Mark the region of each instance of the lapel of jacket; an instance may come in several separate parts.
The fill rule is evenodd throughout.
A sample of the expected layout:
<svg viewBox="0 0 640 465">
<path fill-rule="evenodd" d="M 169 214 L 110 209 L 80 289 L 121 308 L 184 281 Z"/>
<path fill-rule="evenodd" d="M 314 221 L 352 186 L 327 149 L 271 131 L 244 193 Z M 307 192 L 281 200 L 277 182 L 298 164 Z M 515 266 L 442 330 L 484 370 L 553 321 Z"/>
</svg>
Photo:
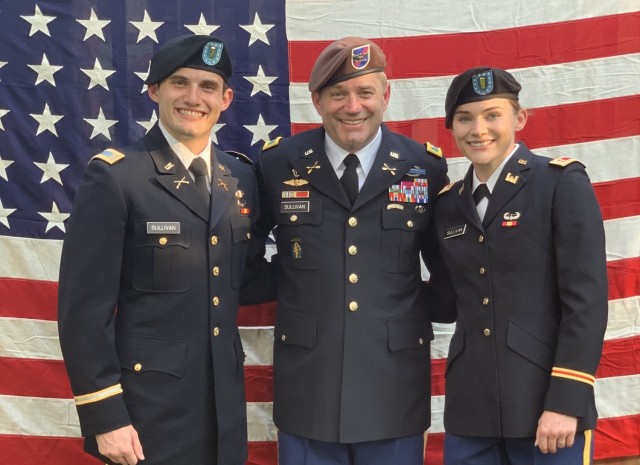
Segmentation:
<svg viewBox="0 0 640 465">
<path fill-rule="evenodd" d="M 482 225 L 476 209 L 475 203 L 472 196 L 472 186 L 473 166 L 470 165 L 464 178 L 457 189 L 458 189 L 458 196 L 457 200 L 458 206 L 469 222 L 479 229 L 482 229 Z"/>
<path fill-rule="evenodd" d="M 526 180 L 524 174 L 530 167 L 533 155 L 521 142 L 518 149 L 512 156 L 504 167 L 496 184 L 490 198 L 483 222 L 484 227 L 489 225 L 503 208 L 518 191 L 524 187 Z"/>
<path fill-rule="evenodd" d="M 159 183 L 172 195 L 187 206 L 191 210 L 205 221 L 209 221 L 209 214 L 207 206 L 198 193 L 188 171 L 169 146 L 157 123 L 144 138 L 144 142 L 150 155 L 155 163 L 157 171 L 156 178 Z"/>
<path fill-rule="evenodd" d="M 209 224 L 211 229 L 218 223 L 233 200 L 238 190 L 238 178 L 234 176 L 229 166 L 223 162 L 224 157 L 218 149 L 212 145 L 211 159 L 212 163 L 211 210 Z"/>
<path fill-rule="evenodd" d="M 331 199 L 342 205 L 347 209 L 351 209 L 350 202 L 326 154 L 324 147 L 324 130 L 318 129 L 312 134 L 308 144 L 303 147 L 299 154 L 294 154 L 290 160 L 294 180 L 306 181 L 315 188 Z"/>
<path fill-rule="evenodd" d="M 365 204 L 377 196 L 383 191 L 388 190 L 391 185 L 400 181 L 410 168 L 422 164 L 410 153 L 404 153 L 394 147 L 393 135 L 383 125 L 382 136 L 382 141 L 372 166 L 353 206 L 354 210 Z"/>
</svg>

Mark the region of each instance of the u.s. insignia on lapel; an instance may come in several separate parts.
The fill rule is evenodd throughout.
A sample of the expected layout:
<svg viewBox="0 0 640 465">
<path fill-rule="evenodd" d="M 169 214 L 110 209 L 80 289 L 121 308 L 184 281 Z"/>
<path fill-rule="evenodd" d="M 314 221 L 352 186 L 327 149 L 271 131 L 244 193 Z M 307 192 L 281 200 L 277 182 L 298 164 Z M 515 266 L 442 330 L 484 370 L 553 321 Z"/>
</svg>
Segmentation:
<svg viewBox="0 0 640 465">
<path fill-rule="evenodd" d="M 163 167 L 165 170 L 169 170 L 173 168 L 175 166 L 172 162 L 168 162 L 168 163 L 163 166 Z"/>
</svg>

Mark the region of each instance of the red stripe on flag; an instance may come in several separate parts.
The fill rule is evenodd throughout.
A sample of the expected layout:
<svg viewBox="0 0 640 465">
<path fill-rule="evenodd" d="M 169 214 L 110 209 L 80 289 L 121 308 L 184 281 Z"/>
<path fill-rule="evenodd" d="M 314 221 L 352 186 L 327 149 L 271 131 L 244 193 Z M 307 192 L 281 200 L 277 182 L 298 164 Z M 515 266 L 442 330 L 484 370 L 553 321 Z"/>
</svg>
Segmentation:
<svg viewBox="0 0 640 465">
<path fill-rule="evenodd" d="M 602 356 L 596 374 L 597 379 L 601 378 L 616 377 L 636 374 L 640 374 L 640 335 L 634 337 L 605 341 Z M 624 370 L 620 369 L 624 366 Z"/>
<path fill-rule="evenodd" d="M 634 136 L 640 134 L 640 94 L 625 97 L 538 108 L 534 109 L 524 130 L 519 133 L 517 139 L 525 142 L 528 148 L 534 149 Z M 450 131 L 444 127 L 444 118 L 431 118 L 418 120 L 385 122 L 389 129 L 418 141 L 429 141 L 443 150 L 447 158 L 462 156 L 454 142 Z M 318 123 L 300 123 L 292 122 L 291 128 L 293 134 L 317 127 Z"/>
<path fill-rule="evenodd" d="M 257 442 L 249 442 L 249 456 L 246 465 L 274 465 L 278 463 L 277 458 L 277 442 L 273 441 L 265 441 Z"/>
<path fill-rule="evenodd" d="M 640 12 L 537 25 L 526 27 L 469 33 L 377 39 L 372 38 L 384 51 L 388 61 L 387 73 L 390 79 L 407 79 L 423 76 L 455 75 L 469 68 L 489 64 L 493 66 L 506 69 L 520 68 L 578 61 L 640 52 Z M 290 81 L 298 83 L 307 82 L 316 57 L 332 41 L 300 41 L 289 43 L 290 67 Z M 464 50 L 464 59 L 457 53 L 451 53 L 455 50 Z M 416 51 L 424 51 L 425 60 L 416 55 Z M 540 51 L 551 51 L 543 55 Z"/>
<path fill-rule="evenodd" d="M 640 295 L 640 256 L 630 259 L 611 261 L 607 263 L 609 294 L 609 300 L 614 300 L 636 296 Z"/>
<path fill-rule="evenodd" d="M 594 459 L 601 459 L 619 457 L 630 457 L 640 455 L 640 415 L 630 415 L 632 416 L 601 419 L 598 420 L 594 441 L 595 447 Z"/>
<path fill-rule="evenodd" d="M 275 322 L 275 301 L 259 304 L 240 307 L 237 322 L 240 327 L 254 326 L 273 326 Z"/>
<path fill-rule="evenodd" d="M 272 366 L 245 366 L 244 372 L 245 376 L 245 380 L 246 398 L 247 402 L 273 402 L 273 384 L 272 380 L 273 376 L 273 370 Z"/>
<path fill-rule="evenodd" d="M 0 278 L 0 295 L 4 296 L 0 300 L 0 317 L 16 317 L 54 321 L 57 319 L 56 311 L 57 307 L 57 283 L 55 282 L 8 278 Z"/>
<path fill-rule="evenodd" d="M 104 465 L 104 462 L 98 460 L 87 454 L 82 450 L 83 440 L 79 438 L 66 438 L 19 436 L 0 435 L 0 449 L 2 456 L 2 465 L 42 465 L 47 464 L 90 465 Z"/>
<path fill-rule="evenodd" d="M 0 378 L 0 395 L 27 396 L 49 398 L 61 398 L 68 399 L 73 397 L 63 361 L 23 359 L 0 357 L 0 373 L 4 373 Z"/>
<path fill-rule="evenodd" d="M 602 214 L 605 220 L 609 219 L 640 215 L 640 178 L 635 178 L 623 179 L 602 183 L 598 183 L 594 184 L 594 189 L 601 208 Z"/>
</svg>

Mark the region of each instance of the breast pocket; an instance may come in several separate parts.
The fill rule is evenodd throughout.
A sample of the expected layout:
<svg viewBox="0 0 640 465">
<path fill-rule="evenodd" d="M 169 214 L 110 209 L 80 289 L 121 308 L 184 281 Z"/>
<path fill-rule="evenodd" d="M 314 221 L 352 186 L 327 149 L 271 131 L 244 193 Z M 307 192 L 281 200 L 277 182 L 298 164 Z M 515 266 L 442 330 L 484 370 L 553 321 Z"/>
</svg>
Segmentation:
<svg viewBox="0 0 640 465">
<path fill-rule="evenodd" d="M 277 226 L 275 233 L 279 263 L 283 266 L 300 270 L 315 270 L 322 267 L 323 247 L 325 243 L 321 230 L 323 212 L 321 199 L 297 202 L 302 208 L 297 212 L 283 206 L 289 202 L 275 202 L 274 209 Z"/>
<path fill-rule="evenodd" d="M 392 273 L 405 273 L 413 271 L 419 264 L 419 253 L 420 235 L 425 233 L 428 222 L 428 209 L 426 205 L 421 204 L 385 204 L 382 210 L 382 226 L 380 250 L 379 254 L 381 270 Z M 397 205 L 399 207 L 393 209 L 393 205 Z"/>
<path fill-rule="evenodd" d="M 190 262 L 189 258 L 190 252 L 190 233 L 189 222 L 179 222 L 179 231 L 165 234 L 151 234 L 147 232 L 148 221 L 137 221 L 134 226 L 134 239 L 135 249 L 133 279 L 133 286 L 136 290 L 146 292 L 183 292 L 189 289 L 191 278 Z"/>
<path fill-rule="evenodd" d="M 232 288 L 239 288 L 241 284 L 245 266 L 248 244 L 251 237 L 251 222 L 248 216 L 230 217 L 230 222 L 232 241 L 231 259 L 232 279 Z"/>
</svg>

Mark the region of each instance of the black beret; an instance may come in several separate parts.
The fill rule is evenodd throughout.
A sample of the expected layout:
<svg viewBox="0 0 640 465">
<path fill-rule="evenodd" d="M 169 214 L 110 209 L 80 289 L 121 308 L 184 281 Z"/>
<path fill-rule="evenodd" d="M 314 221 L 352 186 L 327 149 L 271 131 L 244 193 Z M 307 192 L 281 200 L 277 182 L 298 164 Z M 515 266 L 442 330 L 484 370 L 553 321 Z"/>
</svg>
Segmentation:
<svg viewBox="0 0 640 465">
<path fill-rule="evenodd" d="M 227 48 L 221 40 L 207 35 L 183 35 L 167 41 L 156 53 L 152 58 L 148 77 L 144 83 L 148 85 L 157 84 L 169 76 L 179 68 L 192 68 L 218 73 L 227 83 L 232 74 L 232 67 Z"/>
<path fill-rule="evenodd" d="M 452 126 L 453 115 L 457 107 L 463 104 L 495 98 L 505 98 L 517 101 L 521 86 L 510 73 L 502 69 L 486 67 L 479 67 L 470 69 L 455 77 L 452 82 L 447 92 L 445 103 L 445 126 L 450 129 Z"/>
<path fill-rule="evenodd" d="M 311 92 L 315 92 L 338 83 L 366 74 L 376 72 L 383 72 L 386 65 L 386 58 L 380 47 L 370 40 L 358 37 L 345 37 L 332 43 L 323 50 L 318 57 L 311 72 L 308 87 Z"/>
</svg>

